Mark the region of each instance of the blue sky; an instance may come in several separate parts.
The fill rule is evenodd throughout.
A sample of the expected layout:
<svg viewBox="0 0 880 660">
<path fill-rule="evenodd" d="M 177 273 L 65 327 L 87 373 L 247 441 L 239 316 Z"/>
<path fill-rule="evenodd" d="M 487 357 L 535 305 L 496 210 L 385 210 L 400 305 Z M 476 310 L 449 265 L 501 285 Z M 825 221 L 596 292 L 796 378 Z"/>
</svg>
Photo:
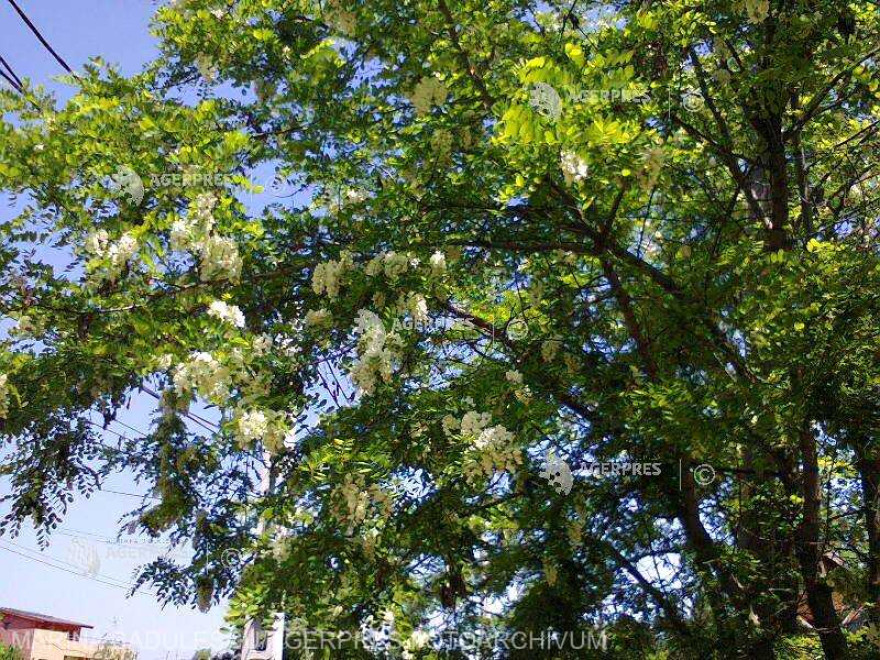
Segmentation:
<svg viewBox="0 0 880 660">
<path fill-rule="evenodd" d="M 206 614 L 191 609 L 161 608 L 150 594 L 126 598 L 126 589 L 104 583 L 128 584 L 137 565 L 150 560 L 162 551 L 145 543 L 107 543 L 116 537 L 118 519 L 140 501 L 128 494 L 143 494 L 145 489 L 122 474 L 108 481 L 105 490 L 77 501 L 47 550 L 40 552 L 33 532 L 26 530 L 17 538 L 0 537 L 0 578 L 0 606 L 31 610 L 84 622 L 96 627 L 87 634 L 98 638 L 108 636 L 132 642 L 142 660 L 188 660 L 196 649 L 210 647 L 216 651 L 226 646 L 226 636 L 221 633 L 223 607 L 216 607 Z M 90 57 L 99 55 L 107 62 L 118 65 L 123 73 L 134 73 L 156 54 L 155 42 L 147 27 L 157 4 L 148 0 L 17 0 L 20 5 L 60 55 L 76 70 Z M 46 52 L 7 2 L 0 2 L 0 52 L 20 77 L 44 84 L 65 99 L 70 89 L 53 82 L 53 77 L 63 72 L 59 64 Z M 151 411 L 150 400 L 137 400 L 121 420 L 135 429 L 147 429 Z M 0 203 L 0 219 L 7 220 L 16 210 Z M 133 434 L 131 430 L 116 424 L 115 432 Z M 0 494 L 8 492 L 8 485 L 0 481 Z"/>
</svg>

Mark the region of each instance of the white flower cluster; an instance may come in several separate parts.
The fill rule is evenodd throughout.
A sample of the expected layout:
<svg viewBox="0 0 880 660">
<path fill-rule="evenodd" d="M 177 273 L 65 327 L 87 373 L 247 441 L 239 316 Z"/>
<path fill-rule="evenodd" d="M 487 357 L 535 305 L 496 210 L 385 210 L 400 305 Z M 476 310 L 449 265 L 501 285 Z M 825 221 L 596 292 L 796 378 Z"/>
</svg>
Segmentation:
<svg viewBox="0 0 880 660">
<path fill-rule="evenodd" d="M 242 261 L 234 239 L 211 234 L 201 245 L 200 253 L 201 259 L 201 280 L 206 281 L 217 278 L 226 279 L 235 282 L 239 280 L 242 267 Z"/>
<path fill-rule="evenodd" d="M 326 309 L 322 308 L 317 310 L 310 310 L 306 312 L 304 321 L 307 327 L 318 328 L 325 326 L 331 319 L 331 313 Z"/>
<path fill-rule="evenodd" d="M 514 474 L 518 466 L 522 465 L 523 460 L 522 453 L 512 445 L 515 436 L 500 424 L 482 430 L 474 444 L 475 450 L 466 453 L 463 468 L 466 480 L 472 483 L 484 476 L 488 477 L 497 472 L 505 471 Z"/>
<path fill-rule="evenodd" d="M 442 421 L 444 432 L 451 437 L 457 432 L 464 438 L 472 441 L 472 448 L 465 452 L 463 468 L 466 479 L 471 483 L 483 476 L 490 476 L 497 471 L 506 471 L 514 473 L 518 465 L 522 464 L 522 453 L 513 447 L 514 435 L 502 425 L 488 426 L 491 422 L 491 414 L 469 411 L 462 418 L 460 422 L 450 415 L 445 416 Z"/>
<path fill-rule="evenodd" d="M 665 158 L 662 148 L 655 146 L 646 150 L 643 157 L 644 170 L 640 173 L 639 178 L 640 187 L 644 190 L 649 190 L 655 186 L 662 170 Z"/>
<path fill-rule="evenodd" d="M 333 300 L 338 296 L 342 281 L 342 276 L 354 266 L 351 253 L 343 251 L 340 256 L 340 261 L 329 260 L 316 265 L 312 277 L 312 289 L 317 295 L 326 294 L 329 299 Z"/>
<path fill-rule="evenodd" d="M 769 15 L 770 4 L 768 0 L 744 0 L 749 22 L 753 24 L 758 24 L 763 22 Z"/>
<path fill-rule="evenodd" d="M 361 334 L 358 345 L 359 353 L 359 361 L 354 364 L 350 374 L 353 381 L 365 394 L 373 394 L 379 377 L 386 383 L 390 382 L 395 363 L 398 359 L 398 349 L 400 342 L 400 337 L 395 333 L 386 332 L 381 320 L 374 312 L 362 308 L 358 313 L 356 321 L 356 328 Z"/>
<path fill-rule="evenodd" d="M 431 76 L 426 76 L 420 80 L 415 87 L 411 96 L 411 100 L 416 110 L 417 115 L 421 116 L 429 112 L 433 106 L 437 106 L 441 105 L 446 101 L 448 94 L 448 90 L 442 82 Z"/>
<path fill-rule="evenodd" d="M 218 235 L 212 231 L 215 224 L 213 212 L 217 202 L 216 196 L 211 194 L 202 194 L 197 197 L 187 219 L 179 219 L 172 224 L 169 240 L 171 249 L 179 251 L 189 251 L 199 255 L 202 280 L 221 278 L 236 282 L 240 277 L 242 261 L 234 239 Z"/>
<path fill-rule="evenodd" d="M 402 314 L 409 314 L 416 324 L 425 324 L 429 319 L 427 302 L 423 295 L 411 291 L 410 293 L 401 295 L 397 303 L 397 309 Z"/>
<path fill-rule="evenodd" d="M 293 438 L 286 414 L 272 410 L 239 410 L 236 415 L 234 431 L 240 447 L 249 448 L 259 442 L 272 453 L 276 453 Z"/>
<path fill-rule="evenodd" d="M 440 275 L 446 271 L 446 258 L 443 252 L 437 250 L 430 258 L 429 262 L 433 275 Z"/>
<path fill-rule="evenodd" d="M 509 382 L 513 384 L 522 384 L 523 380 L 523 377 L 521 373 L 515 370 L 510 370 L 505 373 L 505 379 Z"/>
<path fill-rule="evenodd" d="M 336 494 L 342 505 L 334 507 L 336 516 L 348 525 L 347 534 L 351 535 L 355 527 L 360 526 L 364 522 L 371 511 L 377 513 L 381 519 L 387 519 L 391 515 L 393 503 L 392 495 L 377 484 L 366 487 L 362 476 L 355 477 L 349 474 L 345 478 L 342 485 L 336 489 Z"/>
<path fill-rule="evenodd" d="M 225 404 L 229 396 L 231 386 L 232 372 L 228 367 L 222 364 L 212 355 L 206 352 L 194 352 L 186 363 L 178 365 L 173 374 L 173 381 L 175 388 L 181 393 L 191 395 L 198 393 L 206 399 L 217 404 Z"/>
<path fill-rule="evenodd" d="M 488 413 L 478 413 L 474 411 L 470 411 L 464 415 L 459 426 L 462 436 L 477 438 L 483 430 L 491 421 L 491 415 Z"/>
<path fill-rule="evenodd" d="M 382 273 L 391 281 L 396 281 L 398 277 L 404 273 L 412 265 L 418 265 L 418 261 L 405 254 L 390 251 L 381 253 L 366 264 L 365 271 L 366 275 L 373 277 Z"/>
<path fill-rule="evenodd" d="M 344 9 L 341 3 L 336 0 L 331 0 L 328 4 L 324 16 L 327 23 L 337 31 L 345 35 L 349 35 L 356 31 L 357 24 L 356 15 Z"/>
<path fill-rule="evenodd" d="M 8 416 L 9 408 L 9 395 L 8 374 L 0 374 L 0 419 L 4 419 Z"/>
<path fill-rule="evenodd" d="M 100 255 L 105 251 L 109 243 L 109 233 L 105 230 L 101 229 L 91 233 L 87 236 L 84 244 L 87 252 L 94 255 Z"/>
<path fill-rule="evenodd" d="M 86 251 L 99 259 L 106 259 L 109 263 L 102 275 L 107 280 L 115 280 L 122 272 L 137 252 L 139 246 L 136 237 L 130 232 L 126 232 L 115 242 L 110 241 L 108 233 L 104 230 L 98 230 L 87 237 L 85 243 Z"/>
<path fill-rule="evenodd" d="M 403 660 L 409 660 L 416 657 L 414 653 L 426 648 L 431 641 L 431 634 L 423 629 L 419 628 L 414 630 L 410 637 L 404 642 L 402 656 Z"/>
<path fill-rule="evenodd" d="M 570 151 L 563 151 L 561 154 L 561 167 L 565 181 L 570 185 L 573 183 L 582 181 L 589 175 L 589 167 L 587 163 L 575 153 Z"/>
<path fill-rule="evenodd" d="M 513 434 L 499 424 L 482 430 L 476 441 L 475 446 L 479 449 L 484 449 L 496 446 L 506 446 L 510 444 L 514 438 Z"/>
<path fill-rule="evenodd" d="M 242 311 L 238 306 L 230 305 L 223 301 L 215 300 L 210 305 L 208 311 L 209 315 L 219 320 L 230 324 L 238 328 L 244 328 L 245 324 L 245 317 Z"/>
</svg>

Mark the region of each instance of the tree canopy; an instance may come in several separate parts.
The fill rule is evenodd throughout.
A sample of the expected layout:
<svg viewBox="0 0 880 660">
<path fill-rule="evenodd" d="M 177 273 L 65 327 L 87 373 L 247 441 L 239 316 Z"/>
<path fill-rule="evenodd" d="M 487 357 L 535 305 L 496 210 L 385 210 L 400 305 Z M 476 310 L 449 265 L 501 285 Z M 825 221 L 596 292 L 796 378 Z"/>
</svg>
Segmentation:
<svg viewBox="0 0 880 660">
<path fill-rule="evenodd" d="M 181 0 L 158 9 L 153 26 L 162 54 L 140 74 L 126 78 L 97 59 L 65 79 L 75 90 L 65 103 L 29 83 L 0 93 L 0 187 L 20 201 L 0 226 L 0 308 L 9 331 L 0 345 L 0 424 L 10 512 L 0 529 L 13 533 L 28 519 L 49 536 L 77 493 L 92 493 L 115 470 L 133 471 L 156 495 L 131 513 L 125 529 L 192 545 L 192 562 L 156 561 L 140 574 L 165 601 L 206 607 L 231 594 L 230 619 L 237 624 L 281 610 L 306 627 L 349 631 L 381 620 L 400 637 L 402 657 L 439 657 L 429 637 L 439 631 L 584 631 L 606 626 L 609 657 L 855 657 L 872 639 L 845 632 L 846 603 L 871 622 L 880 619 L 880 368 L 880 263 L 878 249 L 880 90 L 880 16 L 875 2 L 818 0 L 670 1 L 570 3 L 491 0 Z M 109 443 L 93 414 L 112 421 L 133 396 L 156 397 L 154 422 L 145 437 Z M 596 473 L 593 463 L 625 464 L 631 469 Z M 575 650 L 556 650 L 545 657 L 585 657 Z"/>
</svg>

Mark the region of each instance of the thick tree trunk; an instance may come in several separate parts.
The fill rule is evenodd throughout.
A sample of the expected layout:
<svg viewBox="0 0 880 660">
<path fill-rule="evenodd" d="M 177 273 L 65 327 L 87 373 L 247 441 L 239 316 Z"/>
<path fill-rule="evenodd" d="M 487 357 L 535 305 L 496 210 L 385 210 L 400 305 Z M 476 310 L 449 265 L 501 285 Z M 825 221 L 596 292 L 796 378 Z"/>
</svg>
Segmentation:
<svg viewBox="0 0 880 660">
<path fill-rule="evenodd" d="M 866 455 L 865 442 L 861 442 L 856 449 L 858 456 L 857 468 L 860 474 L 862 489 L 863 507 L 868 544 L 867 569 L 867 590 L 871 604 L 869 617 L 873 623 L 880 624 L 880 501 L 878 497 L 880 493 L 880 459 L 870 458 Z"/>
<path fill-rule="evenodd" d="M 821 575 L 820 564 L 822 560 L 821 525 L 821 488 L 816 441 L 809 428 L 803 428 L 799 435 L 799 444 L 802 461 L 802 478 L 803 518 L 799 531 L 797 553 L 809 606 L 813 616 L 814 625 L 820 638 L 825 657 L 829 660 L 839 660 L 847 657 L 847 645 L 833 601 L 833 591 Z"/>
</svg>

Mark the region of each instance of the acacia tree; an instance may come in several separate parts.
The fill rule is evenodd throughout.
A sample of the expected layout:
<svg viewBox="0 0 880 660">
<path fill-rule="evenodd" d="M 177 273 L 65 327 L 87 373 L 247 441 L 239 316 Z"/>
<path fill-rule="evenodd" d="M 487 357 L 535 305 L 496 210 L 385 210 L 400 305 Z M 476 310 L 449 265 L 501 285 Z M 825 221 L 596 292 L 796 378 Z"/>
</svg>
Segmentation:
<svg viewBox="0 0 880 660">
<path fill-rule="evenodd" d="M 429 657 L 428 630 L 583 630 L 610 624 L 610 653 L 628 657 L 662 647 L 674 657 L 776 657 L 799 632 L 798 614 L 812 623 L 826 658 L 849 657 L 838 604 L 864 602 L 873 619 L 880 604 L 878 380 L 878 15 L 872 2 L 794 1 L 603 3 L 187 0 L 159 9 L 154 26 L 163 55 L 140 75 L 125 79 L 96 61 L 68 80 L 78 92 L 64 105 L 30 85 L 2 96 L 0 187 L 22 196 L 23 210 L 3 225 L 2 313 L 15 322 L 0 356 L 10 532 L 29 518 L 48 535 L 76 492 L 92 493 L 112 470 L 133 470 L 157 496 L 132 513 L 127 528 L 194 547 L 191 563 L 155 562 L 140 575 L 164 600 L 206 606 L 233 592 L 230 617 L 238 622 L 282 609 L 313 627 L 347 631 L 384 616 L 403 640 L 407 657 Z M 110 445 L 88 416 L 98 410 L 108 422 L 132 396 L 145 392 L 159 399 L 154 424 L 145 437 Z M 595 475 L 582 468 L 589 460 L 658 464 L 660 473 Z M 265 206 L 246 196 L 269 168 L 288 192 Z M 47 245 L 70 260 L 63 271 L 47 264 Z M 846 561 L 829 574 L 827 557 Z"/>
</svg>

